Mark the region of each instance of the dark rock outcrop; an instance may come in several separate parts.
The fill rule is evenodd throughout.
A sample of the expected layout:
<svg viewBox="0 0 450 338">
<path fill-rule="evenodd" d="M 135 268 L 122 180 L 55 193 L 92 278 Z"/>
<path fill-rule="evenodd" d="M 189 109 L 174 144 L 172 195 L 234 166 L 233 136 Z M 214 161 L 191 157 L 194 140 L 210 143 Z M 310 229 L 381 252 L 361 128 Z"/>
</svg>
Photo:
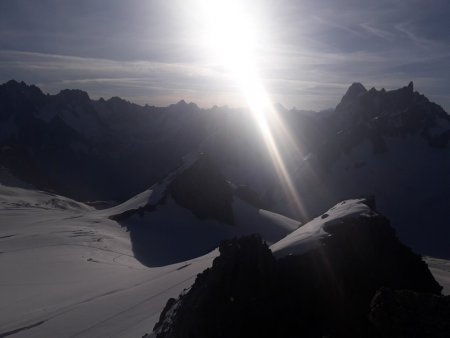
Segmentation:
<svg viewBox="0 0 450 338">
<path fill-rule="evenodd" d="M 394 289 L 406 289 L 438 295 L 441 289 L 420 257 L 400 243 L 385 217 L 375 214 L 345 219 L 325 229 L 331 235 L 322 238 L 321 245 L 302 254 L 275 259 L 268 247 L 256 236 L 223 242 L 220 247 L 220 256 L 214 260 L 212 268 L 208 269 L 198 276 L 192 288 L 178 299 L 169 301 L 154 331 L 158 337 L 375 337 L 379 337 L 379 332 L 368 319 L 371 301 L 377 290 L 383 287 Z"/>
<path fill-rule="evenodd" d="M 236 240 L 226 241 L 221 244 L 219 248 L 221 255 L 214 260 L 213 267 L 199 274 L 193 287 L 176 301 L 172 299 L 167 304 L 155 329 L 158 337 L 243 337 L 256 336 L 265 337 L 265 331 L 276 319 L 276 314 L 272 306 L 276 300 L 276 272 L 275 259 L 272 255 L 270 250 L 257 235 Z"/>
<path fill-rule="evenodd" d="M 200 219 L 214 219 L 224 223 L 233 224 L 234 220 L 232 207 L 233 193 L 232 188 L 220 172 L 212 160 L 206 155 L 202 155 L 195 163 L 176 177 L 171 183 L 169 188 L 170 194 L 178 204 L 190 210 Z"/>
<path fill-rule="evenodd" d="M 436 338 L 444 338 L 450 336 L 450 296 L 445 296 L 423 293 L 419 293 L 407 290 L 394 290 L 383 288 L 377 292 L 372 302 L 369 318 L 380 333 L 381 337 L 392 338 L 417 338 L 421 337 Z"/>
</svg>

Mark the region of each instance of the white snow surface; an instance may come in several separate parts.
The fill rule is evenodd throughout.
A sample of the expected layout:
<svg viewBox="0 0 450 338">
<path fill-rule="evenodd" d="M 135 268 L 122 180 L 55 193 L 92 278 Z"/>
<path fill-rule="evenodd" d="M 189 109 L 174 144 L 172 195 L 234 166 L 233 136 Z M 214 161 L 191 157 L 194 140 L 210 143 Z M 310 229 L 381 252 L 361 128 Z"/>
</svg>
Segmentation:
<svg viewBox="0 0 450 338">
<path fill-rule="evenodd" d="M 336 205 L 320 216 L 315 218 L 288 235 L 287 236 L 271 246 L 270 248 L 276 257 L 281 257 L 292 254 L 300 254 L 304 253 L 320 244 L 320 239 L 329 235 L 325 230 L 325 226 L 330 226 L 339 223 L 342 219 L 362 216 L 369 217 L 374 214 L 369 207 L 363 203 L 364 199 L 353 199 L 344 201 Z"/>
<path fill-rule="evenodd" d="M 212 247 L 211 253 L 173 264 L 150 268 L 140 263 L 134 256 L 130 234 L 118 223 L 107 216 L 128 210 L 136 210 L 151 200 L 157 186 L 114 208 L 103 210 L 96 210 L 82 203 L 60 196 L 39 191 L 0 186 L 0 279 L 0 336 L 23 337 L 140 337 L 145 333 L 150 333 L 168 299 L 177 296 L 194 282 L 196 275 L 209 267 L 219 252 Z M 142 217 L 135 215 L 130 219 L 155 229 L 151 243 L 164 243 L 169 240 L 163 236 L 170 235 L 185 241 L 198 241 L 233 237 L 261 230 L 270 238 L 280 238 L 298 227 L 299 223 L 283 216 L 254 208 L 239 200 L 235 201 L 233 205 L 237 218 L 243 227 L 233 226 L 212 221 L 199 221 L 190 211 L 180 207 L 170 198 L 166 204 Z M 184 249 L 173 246 L 167 249 L 175 251 Z M 208 230 L 206 236 L 201 230 Z"/>
<path fill-rule="evenodd" d="M 129 234 L 119 224 L 100 215 L 84 204 L 42 192 L 0 186 L 0 283 L 0 336 L 23 337 L 139 337 L 152 330 L 168 298 L 177 296 L 183 289 L 191 286 L 197 274 L 207 268 L 218 253 L 214 251 L 206 255 L 188 261 L 157 268 L 144 267 L 133 255 Z"/>
<path fill-rule="evenodd" d="M 82 211 L 91 211 L 93 208 L 81 203 L 65 197 L 46 192 L 25 189 L 7 186 L 0 184 L 0 206 L 7 209 L 12 208 L 38 208 L 50 210 L 55 209 L 68 210 L 81 212 Z"/>
</svg>

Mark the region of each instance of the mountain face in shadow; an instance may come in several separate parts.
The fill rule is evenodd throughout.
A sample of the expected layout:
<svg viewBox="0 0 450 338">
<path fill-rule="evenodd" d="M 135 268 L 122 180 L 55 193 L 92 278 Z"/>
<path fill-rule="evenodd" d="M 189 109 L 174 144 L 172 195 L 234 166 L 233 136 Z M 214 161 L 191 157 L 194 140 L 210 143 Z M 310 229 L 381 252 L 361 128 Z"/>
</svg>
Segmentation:
<svg viewBox="0 0 450 338">
<path fill-rule="evenodd" d="M 64 90 L 56 95 L 44 95 L 39 88 L 14 81 L 10 81 L 0 86 L 0 145 L 22 149 L 30 155 L 28 159 L 41 173 L 42 177 L 34 179 L 31 167 L 27 173 L 25 168 L 10 162 L 2 161 L 0 165 L 8 167 L 14 174 L 40 188 L 51 189 L 68 196 L 83 200 L 103 199 L 108 200 L 123 200 L 141 191 L 143 187 L 149 186 L 178 164 L 180 158 L 193 149 L 206 137 L 206 128 L 209 119 L 198 107 L 187 105 L 189 109 L 185 109 L 182 103 L 165 108 L 136 105 L 116 97 L 108 100 L 91 100 L 86 92 L 78 90 Z M 51 182 L 43 185 L 41 181 Z"/>
<path fill-rule="evenodd" d="M 256 192 L 258 202 L 262 207 L 306 222 L 329 206 L 345 199 L 372 195 L 376 196 L 379 209 L 393 220 L 401 239 L 421 253 L 450 258 L 448 240 L 450 232 L 447 202 L 450 198 L 450 157 L 449 151 L 450 117 L 442 108 L 414 90 L 413 84 L 392 91 L 367 89 L 362 84 L 353 83 L 334 110 L 315 112 L 291 110 L 278 106 L 278 113 L 295 145 L 295 149 L 286 146 L 286 132 L 273 134 L 280 143 L 280 153 L 303 204 L 301 213 L 286 199 L 270 155 L 251 115 L 244 110 L 222 108 L 200 109 L 195 104 L 182 102 L 163 108 L 136 105 L 119 98 L 91 100 L 86 93 L 78 90 L 64 90 L 56 95 L 45 95 L 37 87 L 11 81 L 0 86 L 0 149 L 8 149 L 8 156 L 0 157 L 0 166 L 8 168 L 11 173 L 41 189 L 51 190 L 81 200 L 126 200 L 154 184 L 168 172 L 179 165 L 183 156 L 189 153 L 207 153 L 226 178 L 239 186 L 249 186 Z M 191 197 L 179 193 L 176 197 L 181 204 L 195 203 Z M 223 187 L 213 187 L 209 193 L 216 189 L 227 195 Z"/>
<path fill-rule="evenodd" d="M 350 202 L 346 215 L 338 206 L 329 210 L 328 216 L 315 220 L 317 227 L 322 227 L 328 234 L 316 239 L 310 230 L 313 226 L 306 224 L 307 231 L 300 228 L 295 232 L 302 232 L 307 235 L 301 240 L 292 233 L 294 240 L 289 247 L 300 254 L 283 255 L 273 245 L 271 250 L 257 235 L 223 242 L 219 248 L 220 256 L 215 259 L 211 268 L 198 275 L 194 285 L 177 299 L 169 300 L 154 330 L 156 337 L 322 337 L 382 337 L 375 324 L 368 318 L 372 299 L 380 288 L 403 289 L 439 295 L 441 290 L 421 258 L 400 242 L 387 219 L 361 203 L 373 204 L 368 201 Z M 309 241 L 318 241 L 317 245 L 304 247 Z M 442 313 L 441 323 L 446 323 Z"/>
<path fill-rule="evenodd" d="M 334 118 L 337 122 L 334 128 L 346 130 L 343 136 L 342 146 L 350 147 L 357 141 L 358 137 L 367 137 L 371 141 L 375 151 L 380 152 L 386 151 L 386 147 L 382 137 L 397 136 L 404 137 L 417 134 L 425 139 L 432 147 L 446 147 L 449 139 L 448 128 L 450 117 L 441 107 L 431 102 L 424 96 L 414 91 L 413 85 L 411 81 L 408 86 L 395 90 L 389 91 L 372 89 L 368 91 L 359 83 L 353 84 L 349 89 L 335 109 Z M 438 129 L 433 132 L 434 127 Z"/>
<path fill-rule="evenodd" d="M 431 102 L 424 96 L 415 91 L 411 82 L 408 86 L 390 91 L 371 89 L 367 90 L 360 84 L 353 84 L 334 111 L 323 117 L 320 121 L 323 127 L 323 139 L 321 143 L 317 142 L 311 150 L 311 157 L 303 166 L 304 170 L 298 170 L 295 178 L 300 196 L 304 196 L 305 209 L 313 216 L 323 211 L 323 203 L 334 204 L 340 200 L 360 196 L 374 195 L 377 199 L 379 210 L 390 217 L 395 225 L 401 239 L 420 252 L 445 257 L 450 257 L 447 240 L 450 236 L 449 217 L 447 212 L 450 187 L 450 156 L 448 144 L 448 137 L 450 129 L 450 117 L 441 107 Z"/>
</svg>

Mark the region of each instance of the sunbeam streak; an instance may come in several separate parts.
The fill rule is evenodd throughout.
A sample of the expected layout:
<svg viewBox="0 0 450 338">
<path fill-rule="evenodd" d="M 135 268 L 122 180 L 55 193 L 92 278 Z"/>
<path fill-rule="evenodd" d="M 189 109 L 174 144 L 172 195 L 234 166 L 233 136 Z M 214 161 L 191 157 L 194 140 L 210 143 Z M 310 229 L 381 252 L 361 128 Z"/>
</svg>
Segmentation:
<svg viewBox="0 0 450 338">
<path fill-rule="evenodd" d="M 269 96 L 263 85 L 261 78 L 258 73 L 255 54 L 256 34 L 257 30 L 255 23 L 251 21 L 252 17 L 246 16 L 241 2 L 230 0 L 200 0 L 200 5 L 205 25 L 205 45 L 220 63 L 230 73 L 237 84 L 245 99 L 256 124 L 260 131 L 280 181 L 288 202 L 302 215 L 307 215 L 282 156 L 273 129 L 277 129 L 277 138 L 286 138 L 284 143 L 293 146 L 297 154 L 299 152 L 273 106 Z"/>
</svg>

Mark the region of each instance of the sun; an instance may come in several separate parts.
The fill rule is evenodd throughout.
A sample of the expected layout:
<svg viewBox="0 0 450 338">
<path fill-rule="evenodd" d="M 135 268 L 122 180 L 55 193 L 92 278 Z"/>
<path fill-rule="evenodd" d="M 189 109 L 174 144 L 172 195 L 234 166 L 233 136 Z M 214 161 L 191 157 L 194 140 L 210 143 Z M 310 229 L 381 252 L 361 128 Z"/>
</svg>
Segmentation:
<svg viewBox="0 0 450 338">
<path fill-rule="evenodd" d="M 213 59 L 227 71 L 237 85 L 246 102 L 265 143 L 286 195 L 288 199 L 300 212 L 304 213 L 304 209 L 282 157 L 277 142 L 277 138 L 292 139 L 288 134 L 279 117 L 264 86 L 258 70 L 256 52 L 259 31 L 258 24 L 255 20 L 243 6 L 244 1 L 230 0 L 198 0 L 200 11 L 204 25 L 202 38 L 204 48 L 213 55 Z M 274 129 L 281 131 L 275 138 Z"/>
<path fill-rule="evenodd" d="M 261 110 L 260 103 L 264 102 L 268 103 L 267 98 L 258 75 L 256 61 L 255 52 L 257 41 L 257 26 L 250 16 L 247 15 L 241 1 L 231 0 L 226 1 L 220 0 L 199 0 L 200 10 L 204 24 L 203 35 L 203 44 L 208 53 L 212 55 L 213 59 L 229 73 L 237 84 L 246 101 L 250 106 Z"/>
</svg>

